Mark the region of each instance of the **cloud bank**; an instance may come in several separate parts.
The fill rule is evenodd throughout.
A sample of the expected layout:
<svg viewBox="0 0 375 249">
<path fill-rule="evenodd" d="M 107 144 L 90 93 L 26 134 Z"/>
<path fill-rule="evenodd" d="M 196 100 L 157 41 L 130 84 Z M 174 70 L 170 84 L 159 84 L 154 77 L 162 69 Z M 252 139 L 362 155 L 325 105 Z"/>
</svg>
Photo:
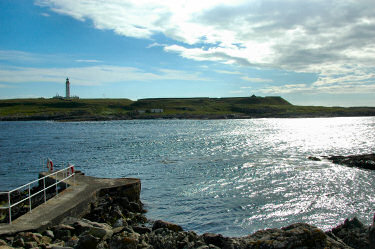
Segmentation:
<svg viewBox="0 0 375 249">
<path fill-rule="evenodd" d="M 313 84 L 323 89 L 339 88 L 356 90 L 361 86 L 373 91 L 375 82 L 375 68 L 374 64 L 375 54 L 375 1 L 371 0 L 334 0 L 330 1 L 314 0 L 309 1 L 291 0 L 280 1 L 270 0 L 199 1 L 195 0 L 185 1 L 121 0 L 92 0 L 88 1 L 70 0 L 37 0 L 35 4 L 48 8 L 57 13 L 67 15 L 81 21 L 90 20 L 97 29 L 112 30 L 120 35 L 131 37 L 149 39 L 152 47 L 161 45 L 166 52 L 176 53 L 185 58 L 198 61 L 211 61 L 248 67 L 273 68 L 298 72 L 309 72 L 318 74 L 318 80 Z M 162 44 L 152 41 L 158 33 L 171 38 L 176 44 Z M 284 89 L 295 89 L 299 91 L 307 87 L 299 85 L 290 85 Z"/>
</svg>

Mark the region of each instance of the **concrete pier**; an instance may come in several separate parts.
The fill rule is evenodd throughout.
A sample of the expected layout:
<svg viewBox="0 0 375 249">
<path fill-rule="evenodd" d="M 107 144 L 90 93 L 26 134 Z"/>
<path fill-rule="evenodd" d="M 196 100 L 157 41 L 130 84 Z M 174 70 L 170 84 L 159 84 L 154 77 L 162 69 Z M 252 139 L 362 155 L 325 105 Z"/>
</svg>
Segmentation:
<svg viewBox="0 0 375 249">
<path fill-rule="evenodd" d="M 90 212 L 91 204 L 95 204 L 98 197 L 108 193 L 117 194 L 115 195 L 126 197 L 131 201 L 140 201 L 141 183 L 140 179 L 130 178 L 117 178 L 113 179 L 107 178 L 98 178 L 87 176 L 79 173 L 75 175 L 75 181 L 73 178 L 69 178 L 67 182 L 70 186 L 56 196 L 52 198 L 45 203 L 37 207 L 31 211 L 13 221 L 12 224 L 0 224 L 0 235 L 17 233 L 23 231 L 33 231 L 42 232 L 51 226 L 57 225 L 59 223 L 66 217 L 81 217 Z M 44 171 L 41 175 L 47 175 Z"/>
</svg>

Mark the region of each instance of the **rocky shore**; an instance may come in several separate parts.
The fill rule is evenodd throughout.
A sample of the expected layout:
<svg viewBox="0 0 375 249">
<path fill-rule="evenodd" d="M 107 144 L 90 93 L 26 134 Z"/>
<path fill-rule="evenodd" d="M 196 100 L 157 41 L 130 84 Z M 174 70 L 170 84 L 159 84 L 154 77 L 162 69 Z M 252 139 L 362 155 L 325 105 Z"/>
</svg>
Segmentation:
<svg viewBox="0 0 375 249">
<path fill-rule="evenodd" d="M 326 158 L 334 163 L 343 165 L 351 167 L 355 167 L 365 169 L 375 170 L 375 154 L 362 154 L 364 155 L 359 155 L 339 156 L 332 156 Z"/>
<path fill-rule="evenodd" d="M 375 153 L 371 154 L 350 155 L 346 156 L 325 156 L 319 157 L 313 156 L 309 156 L 308 159 L 314 161 L 322 161 L 322 159 L 328 160 L 336 164 L 342 165 L 350 167 L 354 167 L 364 169 L 375 170 Z"/>
<path fill-rule="evenodd" d="M 233 249 L 272 248 L 375 248 L 375 224 L 369 227 L 364 226 L 357 218 L 346 220 L 343 224 L 329 231 L 325 232 L 318 228 L 304 223 L 298 223 L 282 228 L 262 230 L 245 237 L 225 237 L 219 234 L 206 233 L 201 236 L 192 231 L 184 231 L 181 226 L 160 220 L 152 221 L 146 218 L 142 203 L 138 201 L 131 201 L 126 197 L 116 196 L 105 194 L 99 198 L 97 202 L 91 206 L 90 212 L 81 218 L 66 217 L 60 224 L 50 227 L 41 233 L 30 231 L 4 235 L 0 237 L 0 248 L 43 248 L 66 249 L 73 248 L 82 249 L 105 248 L 118 249 L 122 248 L 137 249 L 179 249 L 188 248 L 211 249 L 224 248 Z"/>
</svg>

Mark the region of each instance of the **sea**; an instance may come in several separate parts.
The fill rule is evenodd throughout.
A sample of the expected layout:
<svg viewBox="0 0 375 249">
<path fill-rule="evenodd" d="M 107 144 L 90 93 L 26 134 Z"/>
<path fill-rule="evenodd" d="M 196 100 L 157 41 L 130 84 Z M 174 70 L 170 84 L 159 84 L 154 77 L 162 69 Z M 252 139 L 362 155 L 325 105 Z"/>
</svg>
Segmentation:
<svg viewBox="0 0 375 249">
<path fill-rule="evenodd" d="M 160 219 L 179 224 L 186 230 L 193 230 L 199 234 L 207 232 L 218 233 L 228 236 L 244 236 L 261 229 L 286 226 L 298 222 L 306 222 L 326 230 L 333 228 L 348 218 L 357 217 L 365 224 L 370 224 L 375 211 L 375 172 L 333 164 L 322 157 L 330 155 L 345 155 L 375 153 L 375 117 L 344 117 L 340 118 L 318 118 L 223 120 L 136 120 L 92 122 L 56 122 L 50 121 L 0 122 L 0 190 L 9 190 L 38 178 L 38 172 L 46 169 L 46 161 L 49 157 L 58 169 L 65 167 L 70 163 L 87 175 L 106 178 L 129 177 L 141 178 L 142 184 L 142 200 L 147 210 L 147 217 L 153 220 Z M 320 157 L 322 161 L 309 161 L 308 156 Z"/>
</svg>

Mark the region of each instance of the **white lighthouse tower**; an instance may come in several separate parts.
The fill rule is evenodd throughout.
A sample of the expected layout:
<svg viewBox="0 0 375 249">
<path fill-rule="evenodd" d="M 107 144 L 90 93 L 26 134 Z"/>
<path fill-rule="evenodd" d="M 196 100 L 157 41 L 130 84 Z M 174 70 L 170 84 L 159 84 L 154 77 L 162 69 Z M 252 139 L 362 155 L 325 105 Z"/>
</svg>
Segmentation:
<svg viewBox="0 0 375 249">
<path fill-rule="evenodd" d="M 70 97 L 70 84 L 68 76 L 66 79 L 66 98 L 69 99 Z"/>
</svg>

